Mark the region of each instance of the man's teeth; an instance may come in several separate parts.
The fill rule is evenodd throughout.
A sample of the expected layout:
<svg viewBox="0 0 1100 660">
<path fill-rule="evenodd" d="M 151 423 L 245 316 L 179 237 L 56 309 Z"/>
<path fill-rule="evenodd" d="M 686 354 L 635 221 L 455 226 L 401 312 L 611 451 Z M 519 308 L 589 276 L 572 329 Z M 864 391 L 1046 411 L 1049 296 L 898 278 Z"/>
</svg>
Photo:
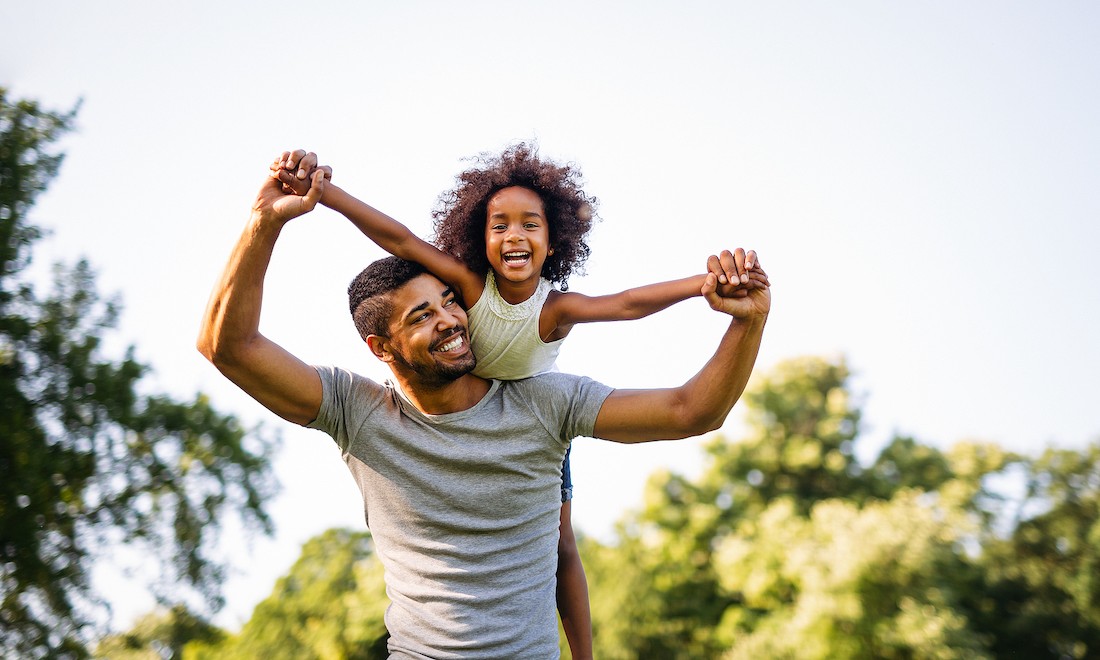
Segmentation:
<svg viewBox="0 0 1100 660">
<path fill-rule="evenodd" d="M 440 346 L 437 350 L 441 352 L 445 352 L 456 349 L 462 345 L 462 336 L 457 336 L 451 340 Z"/>
</svg>

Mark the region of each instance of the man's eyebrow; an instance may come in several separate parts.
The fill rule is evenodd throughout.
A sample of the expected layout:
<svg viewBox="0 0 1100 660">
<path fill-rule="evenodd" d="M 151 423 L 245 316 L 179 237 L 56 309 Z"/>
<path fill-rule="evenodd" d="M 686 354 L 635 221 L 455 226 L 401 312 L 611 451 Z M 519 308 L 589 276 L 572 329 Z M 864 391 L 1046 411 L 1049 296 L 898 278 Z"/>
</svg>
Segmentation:
<svg viewBox="0 0 1100 660">
<path fill-rule="evenodd" d="M 405 318 L 407 319 L 415 314 L 420 311 L 427 309 L 429 306 L 429 302 L 426 301 L 409 310 L 406 314 Z"/>
<path fill-rule="evenodd" d="M 405 318 L 407 319 L 418 312 L 429 308 L 431 302 L 425 301 L 409 310 L 406 314 Z M 443 300 L 456 295 L 452 287 L 447 287 L 441 292 L 440 296 Z"/>
</svg>

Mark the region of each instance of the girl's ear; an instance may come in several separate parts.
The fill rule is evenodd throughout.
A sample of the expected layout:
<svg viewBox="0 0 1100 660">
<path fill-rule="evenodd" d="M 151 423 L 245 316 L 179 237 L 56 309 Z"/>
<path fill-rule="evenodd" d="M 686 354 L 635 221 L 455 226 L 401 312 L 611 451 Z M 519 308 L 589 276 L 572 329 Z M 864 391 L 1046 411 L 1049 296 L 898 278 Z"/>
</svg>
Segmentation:
<svg viewBox="0 0 1100 660">
<path fill-rule="evenodd" d="M 548 256 L 552 256 L 554 254 L 554 250 L 551 246 L 548 251 Z"/>
<path fill-rule="evenodd" d="M 393 361 L 393 355 L 388 346 L 388 339 L 382 336 L 371 334 L 366 339 L 366 343 L 373 354 L 381 361 L 388 363 Z"/>
</svg>

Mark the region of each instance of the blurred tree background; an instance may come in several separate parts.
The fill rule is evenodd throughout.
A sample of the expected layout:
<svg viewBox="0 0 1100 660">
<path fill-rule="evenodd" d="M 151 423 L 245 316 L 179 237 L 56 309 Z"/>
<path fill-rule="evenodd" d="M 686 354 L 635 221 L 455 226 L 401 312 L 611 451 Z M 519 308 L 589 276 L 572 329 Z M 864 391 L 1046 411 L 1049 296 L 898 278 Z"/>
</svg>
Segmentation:
<svg viewBox="0 0 1100 660">
<path fill-rule="evenodd" d="M 742 403 L 748 419 L 744 438 L 710 437 L 701 475 L 652 474 L 641 507 L 623 517 L 609 542 L 580 539 L 590 586 L 597 658 L 1100 658 L 1100 444 L 1020 456 L 989 443 L 927 444 L 912 437 L 893 437 L 873 460 L 856 460 L 862 410 L 845 361 L 801 357 L 756 376 Z M 53 145 L 73 124 L 75 111 L 53 112 L 0 91 L 0 638 L 0 657 L 211 658 L 289 658 L 344 659 L 385 657 L 385 595 L 381 569 L 368 532 L 332 529 L 306 543 L 299 559 L 237 633 L 221 630 L 202 617 L 219 606 L 223 567 L 206 553 L 224 512 L 240 514 L 246 528 L 270 529 L 263 502 L 273 493 L 269 462 L 273 439 L 244 429 L 201 397 L 185 402 L 142 392 L 141 379 L 149 370 L 132 353 L 113 360 L 101 348 L 118 315 L 117 303 L 99 295 L 88 263 L 55 267 L 53 287 L 42 294 L 28 275 L 33 245 L 44 235 L 27 214 L 62 162 Z M 89 569 L 118 543 L 136 543 L 163 563 L 163 581 L 150 585 L 162 606 L 123 633 L 105 634 L 93 622 L 106 603 L 90 584 Z"/>
<path fill-rule="evenodd" d="M 45 232 L 28 217 L 38 195 L 45 190 L 63 162 L 55 142 L 73 127 L 76 111 L 52 112 L 29 100 L 14 99 L 0 86 L 0 488 L 0 658 L 86 657 L 86 643 L 99 635 L 108 604 L 92 586 L 90 570 L 121 544 L 135 546 L 142 556 L 159 562 L 159 579 L 148 587 L 162 604 L 198 600 L 200 608 L 215 610 L 223 603 L 220 591 L 225 567 L 208 552 L 226 512 L 238 516 L 244 530 L 271 531 L 264 505 L 275 489 L 269 461 L 275 438 L 243 429 L 235 417 L 217 412 L 202 395 L 188 402 L 148 391 L 141 383 L 149 368 L 135 359 L 133 347 L 118 359 L 104 354 L 103 343 L 115 327 L 120 305 L 98 294 L 92 269 L 86 261 L 53 267 L 53 286 L 43 293 L 28 271 L 35 244 Z M 173 629 L 203 638 L 201 621 L 181 621 Z M 94 219 L 108 228 L 109 217 Z M 89 215 L 103 215 L 103 210 L 89 209 Z"/>
</svg>

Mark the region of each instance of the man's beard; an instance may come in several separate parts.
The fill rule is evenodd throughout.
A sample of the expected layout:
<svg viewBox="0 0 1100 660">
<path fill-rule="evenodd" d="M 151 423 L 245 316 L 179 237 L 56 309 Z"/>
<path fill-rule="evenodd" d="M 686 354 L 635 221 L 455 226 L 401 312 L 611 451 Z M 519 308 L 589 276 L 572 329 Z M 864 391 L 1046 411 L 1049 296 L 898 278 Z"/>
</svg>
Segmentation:
<svg viewBox="0 0 1100 660">
<path fill-rule="evenodd" d="M 452 382 L 473 370 L 476 365 L 476 358 L 472 351 L 456 362 L 443 362 L 435 361 L 414 363 L 399 352 L 394 352 L 393 355 L 396 362 L 415 373 L 424 385 L 442 385 Z M 447 341 L 449 337 L 439 343 Z"/>
</svg>

